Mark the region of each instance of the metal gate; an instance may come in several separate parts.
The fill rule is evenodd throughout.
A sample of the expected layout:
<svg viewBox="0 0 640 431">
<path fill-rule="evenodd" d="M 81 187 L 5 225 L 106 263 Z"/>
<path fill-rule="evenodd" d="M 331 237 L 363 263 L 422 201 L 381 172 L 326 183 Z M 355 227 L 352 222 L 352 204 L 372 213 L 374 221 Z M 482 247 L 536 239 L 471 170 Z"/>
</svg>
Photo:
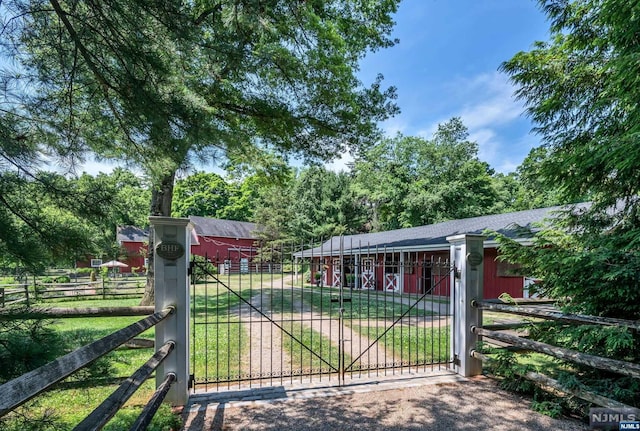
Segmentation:
<svg viewBox="0 0 640 431">
<path fill-rule="evenodd" d="M 420 372 L 449 367 L 451 363 L 450 276 L 451 268 L 446 254 L 382 249 L 331 247 L 285 249 L 281 246 L 262 246 L 235 260 L 232 255 L 195 259 L 191 266 L 191 369 L 193 389 L 220 389 L 324 381 L 340 386 L 351 379 Z M 395 289 L 387 289 L 390 274 L 396 281 Z"/>
</svg>

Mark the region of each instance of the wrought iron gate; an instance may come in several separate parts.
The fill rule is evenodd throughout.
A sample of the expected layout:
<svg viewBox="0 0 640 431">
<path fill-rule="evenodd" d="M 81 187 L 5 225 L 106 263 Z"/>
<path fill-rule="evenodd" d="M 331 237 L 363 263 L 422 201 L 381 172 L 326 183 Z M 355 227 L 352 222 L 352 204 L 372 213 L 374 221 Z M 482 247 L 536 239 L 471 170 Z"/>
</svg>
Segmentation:
<svg viewBox="0 0 640 431">
<path fill-rule="evenodd" d="M 451 362 L 450 265 L 444 254 L 363 248 L 323 247 L 294 250 L 265 246 L 228 256 L 193 260 L 191 267 L 192 311 L 191 368 L 193 388 L 222 389 L 234 387 L 279 385 L 296 382 L 326 381 L 341 385 L 350 379 L 431 370 L 449 366 Z M 387 289 L 389 279 L 394 279 L 394 289 Z"/>
</svg>

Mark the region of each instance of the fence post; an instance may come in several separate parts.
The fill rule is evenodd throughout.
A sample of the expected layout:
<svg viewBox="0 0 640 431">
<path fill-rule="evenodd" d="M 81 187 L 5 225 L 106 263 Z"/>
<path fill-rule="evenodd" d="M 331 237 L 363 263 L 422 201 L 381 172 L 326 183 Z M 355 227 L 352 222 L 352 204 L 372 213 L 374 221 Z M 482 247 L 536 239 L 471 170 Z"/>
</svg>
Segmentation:
<svg viewBox="0 0 640 431">
<path fill-rule="evenodd" d="M 452 354 L 455 371 L 465 377 L 481 374 L 482 370 L 482 362 L 470 356 L 471 348 L 475 350 L 479 337 L 470 331 L 472 326 L 481 326 L 482 320 L 482 310 L 472 306 L 472 300 L 481 300 L 483 296 L 483 272 L 484 250 L 483 244 L 485 237 L 481 235 L 470 234 L 454 235 L 446 238 L 450 243 L 450 259 L 455 268 L 451 275 L 451 287 L 453 291 L 451 306 L 453 317 L 452 340 Z"/>
<path fill-rule="evenodd" d="M 154 253 L 154 262 L 155 310 L 160 311 L 172 305 L 175 309 L 174 313 L 155 327 L 155 347 L 161 346 L 170 341 L 175 342 L 175 349 L 158 368 L 156 372 L 156 386 L 161 385 L 168 373 L 174 373 L 177 378 L 167 395 L 166 400 L 174 406 L 186 405 L 188 400 L 189 370 L 189 304 L 188 271 L 190 255 L 190 243 L 192 226 L 187 219 L 151 216 L 149 221 L 153 227 L 155 249 L 149 251 Z"/>
</svg>

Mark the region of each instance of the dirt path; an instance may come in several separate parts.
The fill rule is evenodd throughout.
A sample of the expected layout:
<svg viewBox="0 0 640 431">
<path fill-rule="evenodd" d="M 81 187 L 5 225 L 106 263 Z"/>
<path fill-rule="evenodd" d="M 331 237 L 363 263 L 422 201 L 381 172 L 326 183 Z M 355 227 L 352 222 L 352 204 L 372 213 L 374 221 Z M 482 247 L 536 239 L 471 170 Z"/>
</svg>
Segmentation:
<svg viewBox="0 0 640 431">
<path fill-rule="evenodd" d="M 249 351 L 243 355 L 243 369 L 250 372 L 252 377 L 285 375 L 296 371 L 288 352 L 283 347 L 283 336 L 288 337 L 276 324 L 285 327 L 296 324 L 312 330 L 331 342 L 332 346 L 338 346 L 340 342 L 340 323 L 337 317 L 331 318 L 325 314 L 312 311 L 311 306 L 299 298 L 294 298 L 291 308 L 291 313 L 276 313 L 271 310 L 272 297 L 278 298 L 278 288 L 274 288 L 269 284 L 266 288 L 249 300 L 252 306 L 244 304 L 237 314 L 243 324 L 249 328 Z M 356 329 L 345 326 L 343 335 L 345 351 L 348 357 L 347 367 L 355 360 L 355 366 L 365 368 L 373 365 L 394 363 L 398 360 L 391 351 L 386 349 L 382 343 L 373 343 L 374 340 L 360 334 Z M 294 313 L 296 322 L 292 323 L 280 323 L 289 321 Z M 335 356 L 331 362 L 337 363 L 331 365 L 338 366 Z"/>
<path fill-rule="evenodd" d="M 277 316 L 263 308 L 263 304 L 269 304 L 268 294 L 262 293 L 252 297 L 249 301 L 254 308 L 244 304 L 240 316 L 240 320 L 249 330 L 249 351 L 243 355 L 243 370 L 248 370 L 252 377 L 269 377 L 282 375 L 292 368 L 291 358 L 282 348 L 283 344 L 282 331 L 271 322 L 266 316 L 277 320 Z"/>
</svg>

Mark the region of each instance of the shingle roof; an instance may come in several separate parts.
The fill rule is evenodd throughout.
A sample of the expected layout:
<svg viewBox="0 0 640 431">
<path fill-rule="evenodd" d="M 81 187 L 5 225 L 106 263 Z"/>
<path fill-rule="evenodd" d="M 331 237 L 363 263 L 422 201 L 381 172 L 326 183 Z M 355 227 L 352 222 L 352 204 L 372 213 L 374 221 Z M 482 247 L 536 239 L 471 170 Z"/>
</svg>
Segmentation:
<svg viewBox="0 0 640 431">
<path fill-rule="evenodd" d="M 340 251 L 342 238 L 342 252 L 349 254 L 351 250 L 362 248 L 375 248 L 448 249 L 447 237 L 460 234 L 481 234 L 486 230 L 496 231 L 510 238 L 527 239 L 522 234 L 530 229 L 534 231 L 540 229 L 535 226 L 566 207 L 557 206 L 553 207 L 454 220 L 423 226 L 373 233 L 350 235 L 342 237 L 335 237 L 325 242 L 321 246 L 298 253 L 298 257 L 325 254 Z"/>
<path fill-rule="evenodd" d="M 257 225 L 254 223 L 229 220 L 218 219 L 196 216 L 189 216 L 190 221 L 194 224 L 196 233 L 201 236 L 215 236 L 229 238 L 247 238 L 251 239 L 256 238 Z"/>
<path fill-rule="evenodd" d="M 123 242 L 144 242 L 148 241 L 148 231 L 134 226 L 117 226 L 117 232 L 116 239 L 118 243 Z"/>
</svg>

